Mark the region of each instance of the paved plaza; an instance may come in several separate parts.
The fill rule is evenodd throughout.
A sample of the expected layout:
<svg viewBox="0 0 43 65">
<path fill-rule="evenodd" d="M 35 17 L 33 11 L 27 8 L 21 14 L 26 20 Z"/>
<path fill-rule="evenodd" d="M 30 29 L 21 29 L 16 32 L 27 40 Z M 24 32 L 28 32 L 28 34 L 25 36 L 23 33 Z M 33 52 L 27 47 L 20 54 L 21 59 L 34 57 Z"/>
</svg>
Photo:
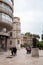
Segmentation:
<svg viewBox="0 0 43 65">
<path fill-rule="evenodd" d="M 38 57 L 31 57 L 31 54 L 26 54 L 26 52 L 25 48 L 23 48 L 17 51 L 17 55 L 15 56 L 11 56 L 11 53 L 9 51 L 7 52 L 0 53 L 0 65 L 43 65 L 43 50 L 40 50 L 39 53 L 40 56 Z M 11 58 L 6 58 L 9 57 Z"/>
</svg>

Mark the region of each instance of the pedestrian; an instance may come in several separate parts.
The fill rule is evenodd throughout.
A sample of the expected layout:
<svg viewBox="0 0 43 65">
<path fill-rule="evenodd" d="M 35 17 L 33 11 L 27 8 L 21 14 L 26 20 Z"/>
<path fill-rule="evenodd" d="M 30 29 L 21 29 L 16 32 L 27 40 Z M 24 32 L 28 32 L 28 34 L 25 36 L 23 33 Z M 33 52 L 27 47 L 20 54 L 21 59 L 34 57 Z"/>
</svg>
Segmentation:
<svg viewBox="0 0 43 65">
<path fill-rule="evenodd" d="M 29 46 L 26 47 L 27 54 L 30 53 L 31 53 L 31 47 Z"/>
<path fill-rule="evenodd" d="M 18 54 L 17 53 L 17 50 L 16 45 L 13 49 L 14 55 Z"/>
</svg>

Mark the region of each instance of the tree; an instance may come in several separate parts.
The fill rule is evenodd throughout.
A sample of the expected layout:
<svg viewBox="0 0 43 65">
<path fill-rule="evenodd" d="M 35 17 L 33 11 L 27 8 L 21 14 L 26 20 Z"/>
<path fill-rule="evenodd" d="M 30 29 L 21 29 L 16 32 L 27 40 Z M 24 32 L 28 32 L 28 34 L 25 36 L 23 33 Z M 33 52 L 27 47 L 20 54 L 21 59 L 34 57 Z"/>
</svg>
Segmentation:
<svg viewBox="0 0 43 65">
<path fill-rule="evenodd" d="M 33 38 L 35 35 L 36 38 L 40 38 L 40 36 L 36 34 L 33 34 Z"/>
<path fill-rule="evenodd" d="M 41 37 L 37 34 L 31 34 L 30 32 L 26 32 L 25 35 L 28 36 L 34 36 L 32 37 L 36 36 L 34 37 L 39 38 Z"/>
<path fill-rule="evenodd" d="M 31 36 L 33 35 L 29 32 L 26 32 L 25 35 L 27 36 Z"/>
</svg>

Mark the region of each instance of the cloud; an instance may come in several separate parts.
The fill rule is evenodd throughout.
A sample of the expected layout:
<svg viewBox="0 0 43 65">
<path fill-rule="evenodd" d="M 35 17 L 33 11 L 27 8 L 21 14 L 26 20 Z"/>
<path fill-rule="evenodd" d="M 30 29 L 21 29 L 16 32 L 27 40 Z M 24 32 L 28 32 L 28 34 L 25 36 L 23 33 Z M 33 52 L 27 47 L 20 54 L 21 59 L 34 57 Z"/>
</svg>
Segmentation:
<svg viewBox="0 0 43 65">
<path fill-rule="evenodd" d="M 43 29 L 43 0 L 15 0 L 15 6 L 14 10 L 15 8 L 14 12 L 14 16 L 16 16 L 20 17 L 21 26 L 21 30 L 23 33 L 28 32 L 37 33 L 41 34 Z"/>
</svg>

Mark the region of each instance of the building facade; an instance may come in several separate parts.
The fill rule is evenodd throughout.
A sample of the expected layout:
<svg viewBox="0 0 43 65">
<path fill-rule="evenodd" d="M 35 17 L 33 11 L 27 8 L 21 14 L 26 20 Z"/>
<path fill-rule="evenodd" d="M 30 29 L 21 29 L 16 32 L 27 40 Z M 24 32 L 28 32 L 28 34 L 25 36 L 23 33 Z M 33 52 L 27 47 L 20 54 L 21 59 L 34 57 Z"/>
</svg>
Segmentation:
<svg viewBox="0 0 43 65">
<path fill-rule="evenodd" d="M 32 44 L 33 40 L 32 42 L 33 36 L 29 36 L 24 34 L 21 34 L 21 44 L 27 44 L 32 45 Z"/>
<path fill-rule="evenodd" d="M 21 34 L 21 44 L 24 44 L 23 38 L 24 36 L 24 34 Z"/>
<path fill-rule="evenodd" d="M 13 28 L 10 32 L 10 37 L 8 43 L 8 47 L 14 47 L 15 46 L 19 49 L 20 48 L 21 38 L 20 39 L 21 29 L 20 18 L 18 17 L 14 17 L 13 19 L 13 23 L 12 24 Z"/>
<path fill-rule="evenodd" d="M 13 15 L 13 0 L 0 0 L 0 49 L 8 50 L 7 49 L 7 38 L 9 37 L 9 33 L 8 33 L 13 27 L 12 28 Z"/>
</svg>

